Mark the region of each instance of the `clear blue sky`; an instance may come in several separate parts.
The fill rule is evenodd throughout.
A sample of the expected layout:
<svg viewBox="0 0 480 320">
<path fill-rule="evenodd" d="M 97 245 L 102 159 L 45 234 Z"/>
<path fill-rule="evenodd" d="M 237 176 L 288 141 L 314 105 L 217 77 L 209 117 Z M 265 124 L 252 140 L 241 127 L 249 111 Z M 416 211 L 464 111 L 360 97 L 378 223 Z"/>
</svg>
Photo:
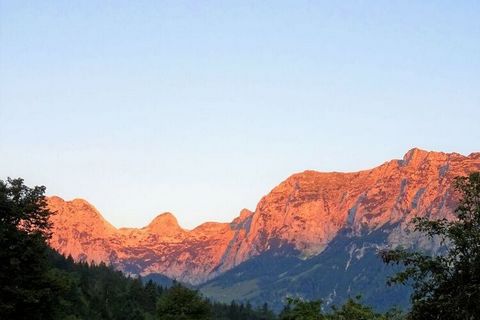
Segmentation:
<svg viewBox="0 0 480 320">
<path fill-rule="evenodd" d="M 468 154 L 480 150 L 480 1 L 53 1 L 0 1 L 0 178 L 22 176 L 30 184 L 45 184 L 49 192 L 68 199 L 79 197 L 89 199 L 115 226 L 143 226 L 161 211 L 174 211 L 182 226 L 190 228 L 206 220 L 229 221 L 244 207 L 253 209 L 260 198 L 290 174 L 307 169 L 326 171 L 351 171 L 372 167 L 392 158 L 400 158 L 411 147 Z"/>
</svg>

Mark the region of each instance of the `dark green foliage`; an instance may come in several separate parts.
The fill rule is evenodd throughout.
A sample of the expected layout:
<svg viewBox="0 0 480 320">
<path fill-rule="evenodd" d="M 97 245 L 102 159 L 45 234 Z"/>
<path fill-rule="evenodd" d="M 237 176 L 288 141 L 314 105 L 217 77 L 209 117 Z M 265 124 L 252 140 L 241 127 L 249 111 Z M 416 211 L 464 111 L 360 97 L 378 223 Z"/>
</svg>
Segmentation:
<svg viewBox="0 0 480 320">
<path fill-rule="evenodd" d="M 298 298 L 287 298 L 287 304 L 284 309 L 279 316 L 280 320 L 295 320 L 299 319 L 310 320 L 324 320 L 325 318 L 322 312 L 321 307 L 321 301 L 304 301 Z"/>
<path fill-rule="evenodd" d="M 350 298 L 340 307 L 333 306 L 331 312 L 322 312 L 322 303 L 320 300 L 312 301 L 307 301 L 297 298 L 287 298 L 287 304 L 279 316 L 279 320 L 399 320 L 404 319 L 401 312 L 393 309 L 384 314 L 376 313 L 372 308 L 361 303 L 361 297 L 359 295 L 354 299 Z"/>
<path fill-rule="evenodd" d="M 154 319 L 156 302 L 165 290 L 150 281 L 145 284 L 138 278 L 129 278 L 102 263 L 98 265 L 89 265 L 85 263 L 74 263 L 72 259 L 67 259 L 55 252 L 50 251 L 50 260 L 53 266 L 52 270 L 57 274 L 57 279 L 63 280 L 63 289 L 60 306 L 57 311 L 58 319 L 68 318 L 81 319 Z"/>
<path fill-rule="evenodd" d="M 0 179 L 0 310 L 0 314 L 5 318 L 28 319 L 34 313 L 37 319 L 48 319 L 53 312 L 51 308 L 57 294 L 57 290 L 61 289 L 56 282 L 52 280 L 55 276 L 49 269 L 45 254 L 46 247 L 44 244 L 49 235 L 48 211 L 45 206 L 45 200 L 43 196 L 46 187 L 27 188 L 23 183 L 23 179 L 9 179 L 5 182 Z"/>
<path fill-rule="evenodd" d="M 33 188 L 29 188 L 23 184 L 24 180 L 20 178 L 16 179 L 7 178 L 7 181 L 0 180 L 0 225 L 3 236 L 5 232 L 15 232 L 20 231 L 25 235 L 31 236 L 35 235 L 42 239 L 47 239 L 50 235 L 49 231 L 50 225 L 48 218 L 51 213 L 46 206 L 46 201 L 44 195 L 46 188 L 43 186 L 37 186 Z"/>
<path fill-rule="evenodd" d="M 456 212 L 458 219 L 450 222 L 444 219 L 431 221 L 426 218 L 417 218 L 414 222 L 416 230 L 424 233 L 429 237 L 439 237 L 447 247 L 446 252 L 441 255 L 432 256 L 419 252 L 412 252 L 399 248 L 399 249 L 382 252 L 382 256 L 385 262 L 405 265 L 406 269 L 390 279 L 390 283 L 412 283 L 414 290 L 412 297 L 412 309 L 409 315 L 409 319 L 452 319 L 478 319 L 480 312 L 480 173 L 472 173 L 469 177 L 458 177 L 455 184 L 457 189 L 461 194 L 461 199 Z"/>
<path fill-rule="evenodd" d="M 168 320 L 193 320 L 195 319 L 202 320 L 211 318 L 211 311 L 210 304 L 195 291 L 187 288 L 178 283 L 174 283 L 174 285 L 169 289 L 167 293 L 160 297 L 157 303 L 157 314 L 159 319 Z"/>
<path fill-rule="evenodd" d="M 403 319 L 403 314 L 399 311 L 393 309 L 383 314 L 378 313 L 374 311 L 372 307 L 365 305 L 361 303 L 361 297 L 357 296 L 355 299 L 349 298 L 340 308 L 336 307 L 332 307 L 332 314 L 327 315 L 326 319 L 331 320 L 347 320 L 351 319 L 360 320 L 397 320 Z"/>
<path fill-rule="evenodd" d="M 251 304 L 237 303 L 233 300 L 229 305 L 224 303 L 212 302 L 212 311 L 213 315 L 212 319 L 221 320 L 272 320 L 277 319 L 276 315 L 269 309 L 268 304 L 264 303 L 261 307 L 257 308 L 252 308 Z"/>
</svg>

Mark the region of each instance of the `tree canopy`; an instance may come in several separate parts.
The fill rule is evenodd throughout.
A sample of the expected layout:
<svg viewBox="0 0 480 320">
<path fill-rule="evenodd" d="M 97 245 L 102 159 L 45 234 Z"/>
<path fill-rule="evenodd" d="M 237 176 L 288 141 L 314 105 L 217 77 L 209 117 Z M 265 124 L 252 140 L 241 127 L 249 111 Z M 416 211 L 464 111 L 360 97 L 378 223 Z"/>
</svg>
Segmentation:
<svg viewBox="0 0 480 320">
<path fill-rule="evenodd" d="M 0 180 L 0 306 L 0 313 L 8 318 L 24 319 L 36 313 L 39 319 L 47 317 L 54 312 L 51 310 L 52 302 L 55 298 L 56 288 L 51 282 L 51 275 L 46 257 L 46 250 L 45 241 L 50 235 L 49 229 L 50 225 L 48 219 L 50 213 L 46 207 L 44 195 L 45 186 L 30 188 L 24 185 L 22 179 L 7 179 L 7 181 Z"/>
<path fill-rule="evenodd" d="M 159 319 L 166 320 L 192 320 L 196 319 L 201 320 L 207 320 L 211 318 L 211 308 L 208 302 L 199 295 L 197 291 L 191 290 L 175 282 L 167 294 L 163 295 L 157 302 L 157 312 Z"/>
<path fill-rule="evenodd" d="M 397 310 L 393 309 L 383 314 L 377 313 L 372 308 L 361 303 L 361 297 L 360 295 L 354 298 L 350 298 L 342 305 L 340 307 L 332 306 L 330 311 L 326 311 L 322 310 L 322 300 L 308 301 L 297 298 L 291 298 L 287 299 L 287 303 L 283 310 L 279 316 L 279 320 L 399 320 L 403 319 L 403 313 Z"/>
</svg>

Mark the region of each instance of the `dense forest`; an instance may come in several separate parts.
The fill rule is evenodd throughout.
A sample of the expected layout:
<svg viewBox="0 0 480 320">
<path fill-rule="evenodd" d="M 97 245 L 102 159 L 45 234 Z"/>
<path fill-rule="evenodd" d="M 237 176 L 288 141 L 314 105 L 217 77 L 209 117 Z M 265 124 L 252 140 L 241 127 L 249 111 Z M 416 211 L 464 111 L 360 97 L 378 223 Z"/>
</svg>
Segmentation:
<svg viewBox="0 0 480 320">
<path fill-rule="evenodd" d="M 236 303 L 224 304 L 208 300 L 197 291 L 175 282 L 168 288 L 140 278 L 128 277 L 103 263 L 98 265 L 76 262 L 70 257 L 64 257 L 46 245 L 50 236 L 49 212 L 44 197 L 45 187 L 26 187 L 21 179 L 8 179 L 0 183 L 0 319 L 198 319 L 230 319 L 234 320 L 251 319 L 311 320 L 324 319 L 330 320 L 407 319 L 477 319 L 480 312 L 480 174 L 476 173 L 468 177 L 457 179 L 456 185 L 462 196 L 457 212 L 458 221 L 430 221 L 422 218 L 415 221 L 415 228 L 430 237 L 439 237 L 450 246 L 444 255 L 432 257 L 400 248 L 380 253 L 385 262 L 403 265 L 405 269 L 390 279 L 391 283 L 413 284 L 412 309 L 405 314 L 395 309 L 381 314 L 361 303 L 361 297 L 351 298 L 339 307 L 324 308 L 321 301 L 307 301 L 294 297 L 286 299 L 284 309 L 278 314 L 274 314 L 267 304 L 254 308 L 248 303 Z"/>
</svg>

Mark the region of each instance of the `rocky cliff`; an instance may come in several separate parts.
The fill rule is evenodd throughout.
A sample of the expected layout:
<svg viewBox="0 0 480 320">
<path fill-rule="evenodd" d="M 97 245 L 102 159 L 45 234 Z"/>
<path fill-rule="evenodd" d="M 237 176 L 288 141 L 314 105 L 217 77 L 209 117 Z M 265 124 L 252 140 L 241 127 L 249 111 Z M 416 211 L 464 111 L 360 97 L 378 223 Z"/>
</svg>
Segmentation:
<svg viewBox="0 0 480 320">
<path fill-rule="evenodd" d="M 58 213 L 51 218 L 54 226 L 51 245 L 62 253 L 71 254 L 76 260 L 105 261 L 128 273 L 140 274 L 159 273 L 194 284 L 201 283 L 267 251 L 294 255 L 303 259 L 321 254 L 340 231 L 347 229 L 356 234 L 373 232 L 387 225 L 398 225 L 388 234 L 388 241 L 391 245 L 412 243 L 419 240 L 407 231 L 408 222 L 415 216 L 442 217 L 452 218 L 456 200 L 452 185 L 454 177 L 480 170 L 480 152 L 465 156 L 455 153 L 430 152 L 412 148 L 401 160 L 392 160 L 372 169 L 351 173 L 305 171 L 291 176 L 261 199 L 253 213 L 245 209 L 232 223 L 205 223 L 192 230 L 183 230 L 171 213 L 161 214 L 144 228 L 116 228 L 109 224 L 94 207 L 84 200 L 65 201 L 57 197 L 49 198 L 49 207 Z"/>
</svg>

